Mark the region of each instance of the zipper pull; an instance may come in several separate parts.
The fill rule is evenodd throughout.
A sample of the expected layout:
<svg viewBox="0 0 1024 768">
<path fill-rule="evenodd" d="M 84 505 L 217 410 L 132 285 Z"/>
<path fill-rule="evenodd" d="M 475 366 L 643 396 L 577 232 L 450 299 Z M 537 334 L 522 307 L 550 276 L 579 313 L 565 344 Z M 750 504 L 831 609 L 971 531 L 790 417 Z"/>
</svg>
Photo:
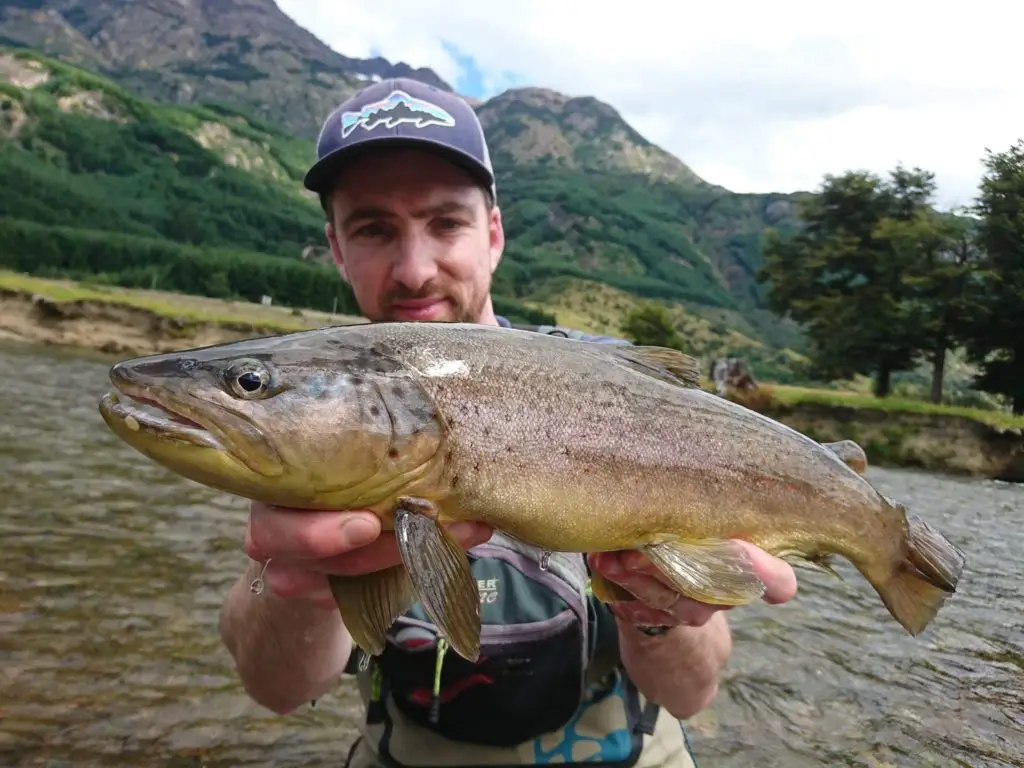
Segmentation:
<svg viewBox="0 0 1024 768">
<path fill-rule="evenodd" d="M 439 720 L 439 716 L 441 701 L 440 693 L 441 683 L 441 672 L 443 664 L 443 660 L 447 649 L 447 642 L 443 637 L 439 637 L 437 646 L 434 677 L 431 701 L 430 706 L 429 719 L 432 724 L 437 724 Z"/>
</svg>

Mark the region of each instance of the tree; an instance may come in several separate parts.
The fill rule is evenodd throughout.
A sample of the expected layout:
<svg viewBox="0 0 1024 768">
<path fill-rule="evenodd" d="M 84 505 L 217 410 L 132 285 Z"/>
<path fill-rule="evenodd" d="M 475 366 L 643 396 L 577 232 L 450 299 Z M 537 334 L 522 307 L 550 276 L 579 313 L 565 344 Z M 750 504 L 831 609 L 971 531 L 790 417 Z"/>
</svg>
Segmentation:
<svg viewBox="0 0 1024 768">
<path fill-rule="evenodd" d="M 927 276 L 927 255 L 943 250 L 946 234 L 941 221 L 931 213 L 930 201 L 936 187 L 931 172 L 897 166 L 885 181 L 872 174 L 855 170 L 839 176 L 827 175 L 819 191 L 800 205 L 801 231 L 785 240 L 772 229 L 765 234 L 764 265 L 757 277 L 759 283 L 771 282 L 767 300 L 770 310 L 804 324 L 812 347 L 810 355 L 817 373 L 827 378 L 848 378 L 857 373 L 873 374 L 875 395 L 883 397 L 890 393 L 892 373 L 912 368 L 919 352 L 933 347 L 920 306 L 919 284 L 908 278 Z"/>
<path fill-rule="evenodd" d="M 1015 414 L 1024 414 L 1024 141 L 1019 141 L 1004 152 L 997 153 L 987 150 L 984 164 L 987 170 L 980 183 L 980 193 L 974 209 L 980 219 L 977 228 L 977 242 L 983 252 L 979 291 L 984 297 L 984 302 L 970 319 L 970 329 L 965 344 L 970 358 L 979 365 L 982 371 L 976 382 L 978 388 L 1008 396 Z"/>
<path fill-rule="evenodd" d="M 925 350 L 932 362 L 932 382 L 930 400 L 936 404 L 942 401 L 946 353 L 965 338 L 969 324 L 985 297 L 977 289 L 977 277 L 981 254 L 974 240 L 973 222 L 962 215 L 944 215 L 929 211 L 919 213 L 914 220 L 906 222 L 889 221 L 883 229 L 896 247 L 908 251 L 905 258 L 912 266 L 902 279 L 913 290 L 908 305 L 914 318 L 911 324 L 922 329 L 931 346 Z"/>
<path fill-rule="evenodd" d="M 621 327 L 623 334 L 635 344 L 667 347 L 683 351 L 684 342 L 683 338 L 676 328 L 670 316 L 665 308 L 652 303 L 645 303 L 630 312 L 624 320 Z"/>
</svg>

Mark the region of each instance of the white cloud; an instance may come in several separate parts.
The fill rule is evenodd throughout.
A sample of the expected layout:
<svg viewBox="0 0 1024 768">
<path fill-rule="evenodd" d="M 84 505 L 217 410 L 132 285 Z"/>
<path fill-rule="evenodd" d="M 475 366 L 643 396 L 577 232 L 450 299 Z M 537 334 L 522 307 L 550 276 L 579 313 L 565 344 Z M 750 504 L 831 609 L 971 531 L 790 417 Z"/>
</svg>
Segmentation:
<svg viewBox="0 0 1024 768">
<path fill-rule="evenodd" d="M 1019 66 L 1019 30 L 1024 28 L 1024 7 L 1011 3 L 977 2 L 964 6 L 874 0 L 851 5 L 802 2 L 695 4 L 636 0 L 628 3 L 594 0 L 451 0 L 443 5 L 405 0 L 278 0 L 282 10 L 333 48 L 348 56 L 368 56 L 375 47 L 389 60 L 430 67 L 454 84 L 460 68 L 441 44 L 446 40 L 477 61 L 492 92 L 508 84 L 501 73 L 514 72 L 528 83 L 578 95 L 592 95 L 615 106 L 644 136 L 681 158 L 705 179 L 737 191 L 787 191 L 816 188 L 823 175 L 860 167 L 883 174 L 899 162 L 935 171 L 941 206 L 968 203 L 976 193 L 985 147 L 1000 151 L 1024 134 L 1024 85 Z"/>
</svg>

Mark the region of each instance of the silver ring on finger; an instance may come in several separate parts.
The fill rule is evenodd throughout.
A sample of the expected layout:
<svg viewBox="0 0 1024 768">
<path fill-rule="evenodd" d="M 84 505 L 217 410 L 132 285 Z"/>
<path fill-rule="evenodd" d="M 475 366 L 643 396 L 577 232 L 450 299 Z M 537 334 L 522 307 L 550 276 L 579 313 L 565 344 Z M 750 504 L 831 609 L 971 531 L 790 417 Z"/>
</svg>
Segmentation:
<svg viewBox="0 0 1024 768">
<path fill-rule="evenodd" d="M 257 596 L 261 596 L 263 594 L 265 587 L 265 575 L 272 558 L 268 558 L 263 565 L 259 575 L 251 581 L 249 587 L 251 593 Z"/>
</svg>

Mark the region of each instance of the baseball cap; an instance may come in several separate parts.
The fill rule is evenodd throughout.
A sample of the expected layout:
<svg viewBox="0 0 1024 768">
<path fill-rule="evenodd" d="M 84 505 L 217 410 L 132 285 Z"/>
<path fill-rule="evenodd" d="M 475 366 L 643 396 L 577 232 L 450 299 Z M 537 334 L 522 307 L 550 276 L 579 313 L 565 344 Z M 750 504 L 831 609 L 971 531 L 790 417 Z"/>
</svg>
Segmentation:
<svg viewBox="0 0 1024 768">
<path fill-rule="evenodd" d="M 322 125 L 317 142 L 317 160 L 304 177 L 304 185 L 313 192 L 326 193 L 343 166 L 356 158 L 365 150 L 387 146 L 413 147 L 435 152 L 463 168 L 496 196 L 494 173 L 484 132 L 476 114 L 470 105 L 458 95 L 410 78 L 389 78 L 360 90 L 332 112 Z"/>
</svg>

